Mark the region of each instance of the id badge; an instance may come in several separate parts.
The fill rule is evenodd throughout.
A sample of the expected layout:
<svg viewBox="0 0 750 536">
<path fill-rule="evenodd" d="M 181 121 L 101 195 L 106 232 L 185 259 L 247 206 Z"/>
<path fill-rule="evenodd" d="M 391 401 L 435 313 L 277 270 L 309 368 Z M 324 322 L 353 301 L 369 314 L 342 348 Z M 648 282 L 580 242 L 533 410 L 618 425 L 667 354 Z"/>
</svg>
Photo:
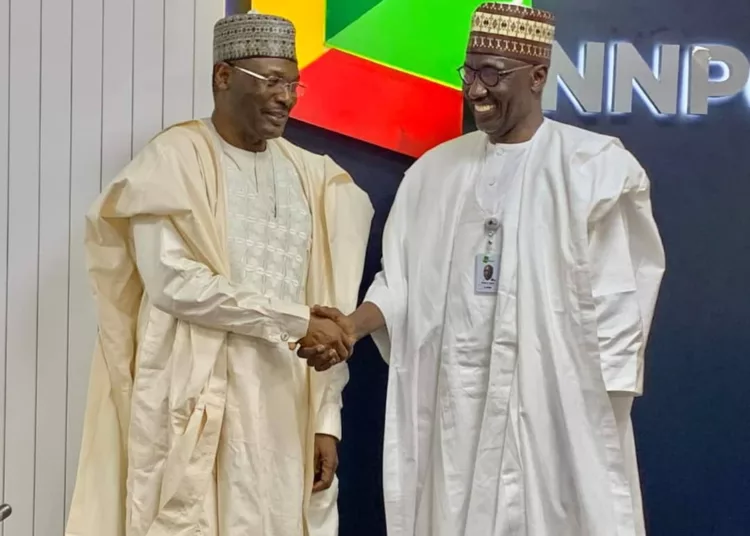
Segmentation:
<svg viewBox="0 0 750 536">
<path fill-rule="evenodd" d="M 475 294 L 497 294 L 498 288 L 500 261 L 500 256 L 496 254 L 480 254 L 476 256 L 475 269 Z"/>
</svg>

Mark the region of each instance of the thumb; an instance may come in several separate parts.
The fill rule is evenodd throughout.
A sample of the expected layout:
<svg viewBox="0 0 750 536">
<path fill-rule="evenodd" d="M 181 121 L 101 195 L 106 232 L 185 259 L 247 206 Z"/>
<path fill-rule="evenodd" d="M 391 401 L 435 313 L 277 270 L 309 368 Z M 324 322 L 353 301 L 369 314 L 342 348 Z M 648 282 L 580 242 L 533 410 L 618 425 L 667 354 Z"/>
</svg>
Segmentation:
<svg viewBox="0 0 750 536">
<path fill-rule="evenodd" d="M 317 305 L 312 308 L 314 314 L 320 317 L 325 318 L 331 320 L 335 322 L 342 318 L 342 313 L 338 309 L 329 307 L 325 307 Z"/>
</svg>

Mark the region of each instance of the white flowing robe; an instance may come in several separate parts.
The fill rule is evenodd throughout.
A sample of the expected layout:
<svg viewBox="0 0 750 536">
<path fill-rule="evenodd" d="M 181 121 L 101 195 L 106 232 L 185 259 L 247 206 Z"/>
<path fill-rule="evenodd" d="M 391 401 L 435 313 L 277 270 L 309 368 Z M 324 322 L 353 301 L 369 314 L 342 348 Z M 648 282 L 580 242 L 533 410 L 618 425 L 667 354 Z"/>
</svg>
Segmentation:
<svg viewBox="0 0 750 536">
<path fill-rule="evenodd" d="M 238 533 L 261 533 L 268 536 L 334 536 L 337 532 L 336 487 L 311 496 L 313 473 L 313 436 L 318 432 L 340 435 L 341 391 L 348 378 L 347 367 L 336 367 L 323 374 L 308 369 L 287 347 L 306 333 L 308 308 L 303 304 L 266 296 L 254 287 L 233 281 L 227 239 L 235 234 L 226 228 L 226 181 L 221 148 L 205 124 L 195 121 L 171 128 L 155 138 L 111 184 L 92 209 L 87 220 L 87 256 L 97 304 L 99 334 L 93 359 L 78 475 L 66 534 L 70 536 L 228 536 Z M 352 311 L 356 304 L 373 209 L 365 193 L 330 159 L 308 153 L 281 139 L 269 143 L 291 163 L 299 179 L 309 208 L 312 236 L 304 302 L 309 304 L 328 303 Z M 286 373 L 290 388 L 303 398 L 286 400 L 280 383 Z M 132 223 L 140 249 L 137 261 L 129 244 Z M 139 275 L 135 261 L 146 270 Z"/>
<path fill-rule="evenodd" d="M 383 237 L 383 268 L 365 298 L 382 309 L 388 327 L 374 336 L 390 366 L 384 451 L 384 489 L 389 536 L 636 536 L 644 532 L 630 411 L 633 397 L 642 393 L 644 353 L 664 266 L 664 254 L 650 205 L 650 186 L 645 171 L 617 140 L 547 120 L 535 137 L 515 185 L 509 189 L 502 219 L 499 290 L 496 305 L 490 312 L 486 382 L 483 390 L 462 390 L 455 365 L 461 362 L 461 342 L 450 319 L 470 312 L 447 308 L 455 299 L 455 247 L 466 200 L 473 192 L 487 142 L 485 134 L 473 133 L 443 145 L 426 154 L 409 170 L 398 193 Z M 481 397 L 476 429 L 468 430 L 472 416 L 455 411 L 470 399 Z M 468 453 L 459 451 L 471 431 L 476 438 Z M 468 458 L 469 471 L 457 471 Z"/>
</svg>

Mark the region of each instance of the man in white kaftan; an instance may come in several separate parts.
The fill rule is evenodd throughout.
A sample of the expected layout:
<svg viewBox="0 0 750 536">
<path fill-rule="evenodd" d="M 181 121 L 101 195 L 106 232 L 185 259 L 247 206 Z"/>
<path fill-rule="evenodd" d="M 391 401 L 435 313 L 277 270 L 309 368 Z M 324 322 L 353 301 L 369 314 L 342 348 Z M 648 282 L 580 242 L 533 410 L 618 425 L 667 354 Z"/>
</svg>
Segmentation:
<svg viewBox="0 0 750 536">
<path fill-rule="evenodd" d="M 486 3 L 475 11 L 466 64 L 459 70 L 480 131 L 443 144 L 420 158 L 404 176 L 383 236 L 383 266 L 361 307 L 349 317 L 329 308 L 317 309 L 359 338 L 371 333 L 390 366 L 384 448 L 384 490 L 389 536 L 631 536 L 645 534 L 630 410 L 634 398 L 642 393 L 644 353 L 664 266 L 663 247 L 651 212 L 648 175 L 618 140 L 544 119 L 541 104 L 554 30 L 552 14 L 505 3 Z M 326 358 L 313 347 L 298 352 L 319 368 Z"/>
<path fill-rule="evenodd" d="M 80 465 L 67 534 L 71 536 L 164 536 L 193 535 L 336 536 L 338 532 L 336 466 L 338 441 L 341 437 L 341 393 L 349 377 L 345 364 L 323 373 L 307 368 L 289 347 L 301 340 L 325 346 L 330 353 L 346 359 L 352 342 L 333 321 L 312 316 L 309 305 L 323 301 L 352 310 L 356 305 L 372 211 L 369 199 L 331 159 L 308 153 L 279 138 L 300 88 L 294 45 L 294 28 L 287 20 L 252 13 L 223 19 L 216 26 L 214 83 L 216 106 L 213 118 L 177 125 L 160 134 L 128 165 L 97 202 L 88 217 L 87 255 L 98 308 L 99 334 L 93 365 Z"/>
</svg>

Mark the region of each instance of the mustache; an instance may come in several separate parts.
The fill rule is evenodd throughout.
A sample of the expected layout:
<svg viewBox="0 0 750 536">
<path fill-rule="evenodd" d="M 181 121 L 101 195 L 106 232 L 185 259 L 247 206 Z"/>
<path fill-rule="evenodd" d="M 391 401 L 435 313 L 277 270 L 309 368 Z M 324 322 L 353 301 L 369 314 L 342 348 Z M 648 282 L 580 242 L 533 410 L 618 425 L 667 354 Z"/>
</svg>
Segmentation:
<svg viewBox="0 0 750 536">
<path fill-rule="evenodd" d="M 290 106 L 280 106 L 272 108 L 266 108 L 260 111 L 263 113 L 274 115 L 289 115 L 291 108 Z"/>
</svg>

